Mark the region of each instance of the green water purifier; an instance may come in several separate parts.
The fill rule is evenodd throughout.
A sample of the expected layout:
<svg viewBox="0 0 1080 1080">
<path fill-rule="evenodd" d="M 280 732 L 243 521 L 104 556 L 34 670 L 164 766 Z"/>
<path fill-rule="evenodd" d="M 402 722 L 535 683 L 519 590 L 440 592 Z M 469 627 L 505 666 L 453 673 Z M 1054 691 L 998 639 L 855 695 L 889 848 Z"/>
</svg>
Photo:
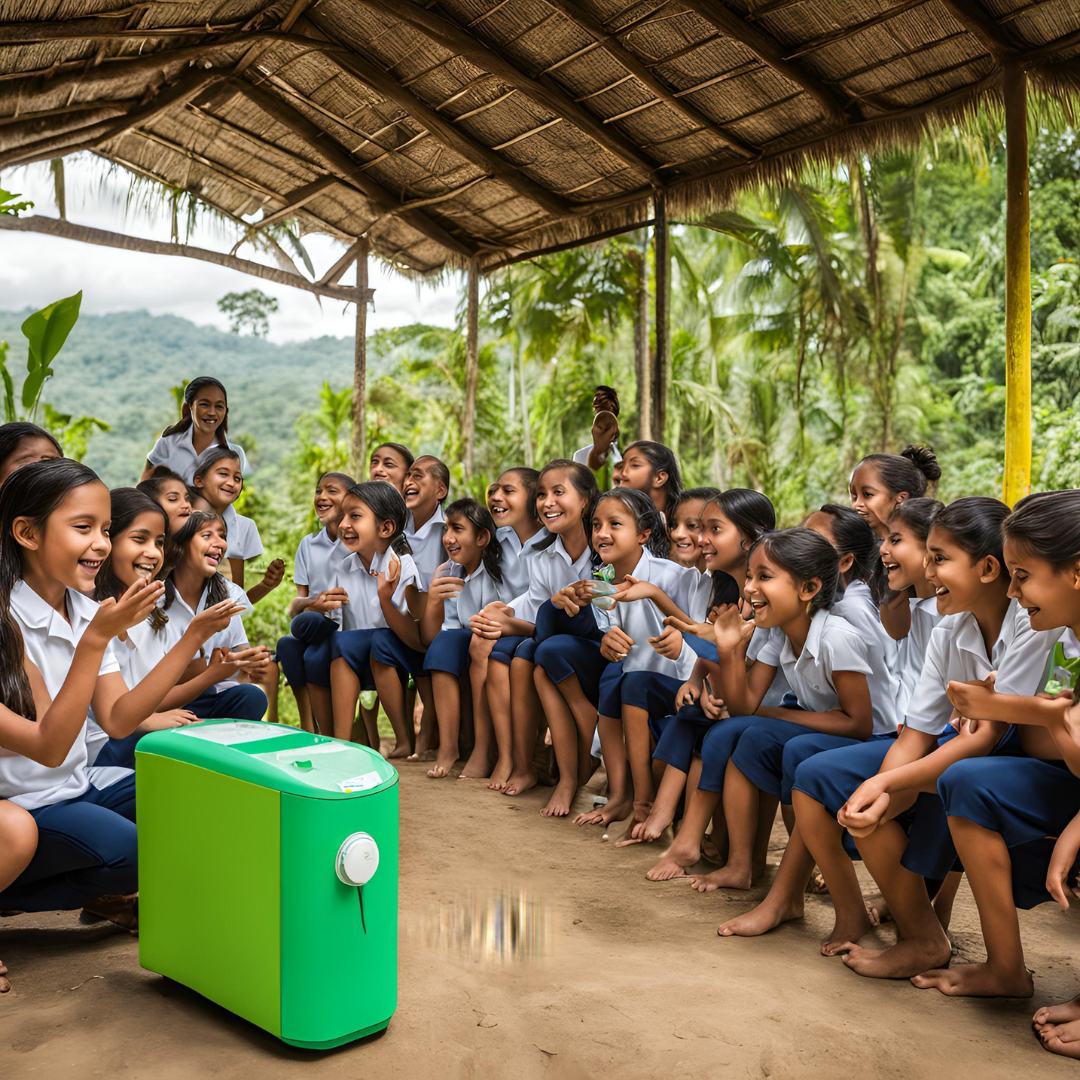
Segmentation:
<svg viewBox="0 0 1080 1080">
<path fill-rule="evenodd" d="M 374 750 L 274 724 L 233 721 L 210 721 L 145 735 L 136 748 L 136 770 L 140 903 L 140 963 L 144 968 L 176 980 L 290 1044 L 313 1049 L 329 1048 L 386 1029 L 397 1003 L 398 773 Z"/>
</svg>

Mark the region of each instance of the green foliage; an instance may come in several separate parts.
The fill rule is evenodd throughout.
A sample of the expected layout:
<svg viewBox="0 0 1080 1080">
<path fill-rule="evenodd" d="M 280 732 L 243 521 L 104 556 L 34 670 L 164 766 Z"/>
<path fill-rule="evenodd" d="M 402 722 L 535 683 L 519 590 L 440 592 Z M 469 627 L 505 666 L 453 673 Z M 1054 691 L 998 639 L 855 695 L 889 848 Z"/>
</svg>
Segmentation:
<svg viewBox="0 0 1080 1080">
<path fill-rule="evenodd" d="M 50 365 L 61 349 L 79 317 L 82 295 L 81 291 L 75 295 L 59 300 L 32 314 L 22 323 L 21 330 L 28 342 L 27 376 L 24 381 L 21 393 L 21 402 L 29 417 L 33 419 L 45 381 L 54 374 Z"/>
<path fill-rule="evenodd" d="M 247 328 L 253 336 L 264 338 L 269 334 L 269 315 L 275 313 L 279 307 L 279 301 L 258 289 L 251 289 L 243 292 L 230 292 L 217 301 L 217 307 L 229 320 L 231 332 L 239 336 Z"/>
<path fill-rule="evenodd" d="M 0 188 L 0 214 L 11 216 L 18 217 L 21 212 L 33 208 L 34 204 L 32 201 L 25 200 L 17 202 L 15 200 L 19 199 L 19 195 Z"/>
</svg>

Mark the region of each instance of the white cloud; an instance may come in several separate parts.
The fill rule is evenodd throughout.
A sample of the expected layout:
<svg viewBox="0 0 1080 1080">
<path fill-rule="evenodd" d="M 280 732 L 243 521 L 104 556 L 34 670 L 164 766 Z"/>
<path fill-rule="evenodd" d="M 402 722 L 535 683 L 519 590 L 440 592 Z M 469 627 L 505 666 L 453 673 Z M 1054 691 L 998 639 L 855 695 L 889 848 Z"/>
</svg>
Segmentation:
<svg viewBox="0 0 1080 1080">
<path fill-rule="evenodd" d="M 256 287 L 279 300 L 279 312 L 271 318 L 270 340 L 280 342 L 326 336 L 353 336 L 354 309 L 330 299 L 319 302 L 313 295 L 194 260 L 122 251 L 39 234 L 0 232 L 0 305 L 7 309 L 38 308 L 61 296 L 83 289 L 83 311 L 97 314 L 143 308 L 154 314 L 175 314 L 199 324 L 229 329 L 226 319 L 216 310 L 216 302 L 224 293 Z M 126 174 L 102 180 L 101 165 L 85 154 L 66 159 L 67 217 L 77 223 L 154 239 L 169 240 L 167 213 L 157 223 L 134 211 L 125 215 Z M 369 332 L 419 321 L 450 326 L 465 283 L 459 275 L 439 286 L 419 285 L 389 272 L 381 263 L 371 260 L 370 283 L 375 290 L 374 307 L 368 318 Z M 5 172 L 2 185 L 36 202 L 34 213 L 56 216 L 51 179 L 45 164 Z M 317 272 L 323 273 L 343 252 L 343 245 L 323 235 L 311 235 L 304 240 Z M 227 250 L 229 242 L 210 228 L 199 227 L 190 243 L 218 250 Z M 237 253 L 252 258 L 250 247 Z"/>
</svg>

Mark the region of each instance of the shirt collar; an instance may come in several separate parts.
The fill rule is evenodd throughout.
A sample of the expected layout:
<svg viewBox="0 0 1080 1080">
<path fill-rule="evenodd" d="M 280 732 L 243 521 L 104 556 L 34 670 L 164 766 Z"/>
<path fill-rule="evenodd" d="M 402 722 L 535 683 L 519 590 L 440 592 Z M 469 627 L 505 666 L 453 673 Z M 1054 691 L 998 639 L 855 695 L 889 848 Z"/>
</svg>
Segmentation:
<svg viewBox="0 0 1080 1080">
<path fill-rule="evenodd" d="M 86 596 L 70 588 L 66 590 L 67 609 L 71 618 L 70 623 L 34 591 L 24 580 L 20 579 L 13 586 L 10 596 L 11 607 L 25 624 L 36 629 L 47 629 L 48 636 L 74 641 L 78 638 L 84 628 L 92 619 L 99 605 Z"/>
<path fill-rule="evenodd" d="M 500 543 L 509 542 L 516 554 L 520 554 L 531 549 L 544 540 L 548 538 L 549 534 L 546 528 L 542 527 L 526 541 L 523 544 L 512 526 L 503 526 L 496 529 L 496 536 Z"/>
<path fill-rule="evenodd" d="M 233 504 L 231 504 L 220 514 L 225 524 L 228 532 L 233 532 L 237 524 L 238 514 Z"/>
<path fill-rule="evenodd" d="M 415 529 L 415 518 L 410 510 L 405 531 L 411 536 L 421 540 L 425 539 L 436 526 L 440 526 L 440 536 L 441 534 L 441 526 L 445 524 L 445 518 L 442 505 L 440 503 L 432 516 L 419 530 Z"/>
<path fill-rule="evenodd" d="M 830 613 L 824 609 L 819 609 L 814 615 L 800 656 L 796 656 L 789 638 L 784 633 L 783 640 L 781 662 L 794 663 L 803 656 L 815 658 L 819 655 L 824 625 Z"/>
</svg>

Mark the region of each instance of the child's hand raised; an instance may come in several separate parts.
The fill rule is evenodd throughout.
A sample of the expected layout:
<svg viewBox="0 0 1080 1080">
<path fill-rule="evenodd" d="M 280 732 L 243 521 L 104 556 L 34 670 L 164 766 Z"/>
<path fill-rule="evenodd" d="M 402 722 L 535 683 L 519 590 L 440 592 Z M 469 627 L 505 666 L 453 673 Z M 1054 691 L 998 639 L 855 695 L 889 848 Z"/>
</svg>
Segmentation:
<svg viewBox="0 0 1080 1080">
<path fill-rule="evenodd" d="M 205 609 L 193 618 L 189 624 L 186 632 L 201 644 L 205 643 L 210 637 L 228 627 L 232 618 L 245 610 L 242 606 L 230 598 Z"/>
<path fill-rule="evenodd" d="M 754 632 L 754 623 L 744 620 L 737 604 L 721 605 L 713 625 L 713 635 L 719 652 L 744 652 Z"/>
<path fill-rule="evenodd" d="M 391 557 L 385 572 L 376 572 L 377 592 L 380 597 L 392 596 L 400 577 L 401 567 L 401 562 L 396 553 L 391 552 Z"/>
<path fill-rule="evenodd" d="M 636 642 L 631 638 L 619 627 L 613 627 L 606 632 L 601 643 L 601 655 L 610 661 L 617 662 L 625 659 Z"/>
<path fill-rule="evenodd" d="M 713 628 L 711 623 L 699 623 L 682 619 L 675 616 L 669 616 L 664 619 L 665 627 L 673 628 L 681 634 L 687 634 L 708 641 L 713 641 Z"/>
<path fill-rule="evenodd" d="M 678 660 L 683 648 L 683 635 L 675 626 L 667 625 L 659 636 L 648 639 L 655 652 L 661 656 L 673 660 Z"/>
<path fill-rule="evenodd" d="M 314 602 L 308 606 L 308 610 L 325 614 L 331 611 L 337 610 L 349 602 L 348 592 L 343 588 L 335 587 L 319 593 Z"/>
<path fill-rule="evenodd" d="M 261 584 L 269 591 L 271 591 L 280 585 L 284 577 L 285 565 L 284 561 L 279 558 L 271 561 L 266 570 L 263 576 Z"/>
<path fill-rule="evenodd" d="M 121 633 L 146 621 L 164 592 L 164 583 L 159 581 L 148 581 L 140 579 L 127 589 L 118 600 L 109 598 L 101 602 L 86 632 L 99 644 L 106 644 Z"/>
</svg>

